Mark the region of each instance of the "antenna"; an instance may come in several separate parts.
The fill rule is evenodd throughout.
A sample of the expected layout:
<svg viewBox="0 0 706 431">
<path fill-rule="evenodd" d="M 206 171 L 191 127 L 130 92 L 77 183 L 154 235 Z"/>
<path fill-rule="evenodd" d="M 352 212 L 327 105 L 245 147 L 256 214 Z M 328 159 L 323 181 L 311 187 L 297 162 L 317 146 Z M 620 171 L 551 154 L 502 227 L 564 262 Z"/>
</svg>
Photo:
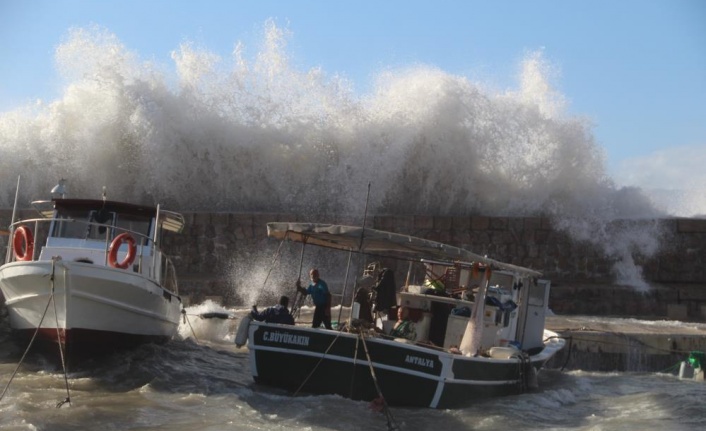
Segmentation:
<svg viewBox="0 0 706 431">
<path fill-rule="evenodd" d="M 364 239 L 365 228 L 367 216 L 369 199 L 371 187 L 371 183 L 369 181 L 368 187 L 364 212 L 364 216 L 362 226 L 361 236 L 359 246 L 359 252 L 362 248 Z"/>
</svg>

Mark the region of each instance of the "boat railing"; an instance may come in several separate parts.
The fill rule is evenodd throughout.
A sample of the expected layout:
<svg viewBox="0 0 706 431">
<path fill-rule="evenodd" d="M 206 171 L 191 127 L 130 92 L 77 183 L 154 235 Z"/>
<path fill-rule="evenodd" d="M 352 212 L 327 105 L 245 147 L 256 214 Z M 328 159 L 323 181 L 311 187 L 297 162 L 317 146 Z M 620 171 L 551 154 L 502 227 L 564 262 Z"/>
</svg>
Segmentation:
<svg viewBox="0 0 706 431">
<path fill-rule="evenodd" d="M 179 292 L 176 274 L 176 268 L 173 263 L 171 259 L 163 253 L 160 253 L 161 257 L 163 260 L 163 272 L 160 279 L 161 281 L 161 285 L 166 289 L 178 295 Z"/>
<path fill-rule="evenodd" d="M 30 228 L 32 247 L 25 243 L 25 253 L 29 252 L 33 254 L 23 260 L 27 261 L 48 260 L 54 256 L 54 252 L 62 252 L 61 259 L 68 259 L 87 263 L 96 263 L 100 258 L 102 266 L 108 266 L 109 250 L 116 237 L 122 233 L 128 233 L 135 241 L 136 254 L 133 262 L 127 269 L 152 279 L 169 291 L 178 294 L 178 287 L 176 275 L 176 269 L 173 262 L 149 236 L 123 227 L 68 218 L 34 218 L 20 220 L 10 225 L 9 237 L 5 262 L 8 263 L 19 260 L 14 250 L 14 233 L 21 225 Z M 87 233 L 81 237 L 69 236 L 50 236 L 51 222 L 82 225 L 82 231 Z M 100 228 L 105 228 L 105 235 L 91 237 L 88 233 L 94 227 L 98 233 Z M 120 246 L 119 254 L 127 254 L 121 250 L 128 245 L 124 243 Z"/>
</svg>

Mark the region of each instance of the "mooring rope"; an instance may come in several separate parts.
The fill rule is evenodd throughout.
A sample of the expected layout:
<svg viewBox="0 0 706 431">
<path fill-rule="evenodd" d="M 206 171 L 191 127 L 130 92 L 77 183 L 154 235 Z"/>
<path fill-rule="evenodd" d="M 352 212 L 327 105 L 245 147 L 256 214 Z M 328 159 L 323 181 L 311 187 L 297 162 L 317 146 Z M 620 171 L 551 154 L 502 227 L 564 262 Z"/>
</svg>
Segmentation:
<svg viewBox="0 0 706 431">
<path fill-rule="evenodd" d="M 302 294 L 298 291 L 297 291 L 294 298 L 293 305 L 291 312 L 292 315 L 295 320 L 299 317 L 301 309 L 301 308 L 304 304 L 304 302 L 306 299 L 307 295 Z"/>
<path fill-rule="evenodd" d="M 357 356 L 359 345 L 359 343 L 360 337 L 356 337 L 356 343 L 354 353 L 353 363 L 353 367 L 351 377 L 351 382 L 349 396 L 351 399 L 353 396 L 353 387 L 355 378 L 355 374 L 357 362 Z"/>
<path fill-rule="evenodd" d="M 529 380 L 531 371 L 529 367 L 532 367 L 530 358 L 525 352 L 521 352 L 515 356 L 518 360 L 518 372 L 519 376 L 518 385 L 521 392 L 526 392 L 529 388 Z"/>
<path fill-rule="evenodd" d="M 199 343 L 199 341 L 191 324 L 189 319 L 188 319 L 186 311 L 182 308 L 183 321 L 188 324 L 188 325 L 195 340 L 198 345 Z"/>
<path fill-rule="evenodd" d="M 568 352 L 566 355 L 566 359 L 560 370 L 560 371 L 564 371 L 565 368 L 571 356 L 571 354 L 573 347 L 573 336 L 567 336 L 569 337 L 562 336 L 556 335 L 558 336 L 551 336 L 544 339 L 544 342 L 548 341 L 552 339 L 560 339 L 567 340 L 569 341 L 569 345 Z"/>
<path fill-rule="evenodd" d="M 64 400 L 57 403 L 56 407 L 59 408 L 67 402 L 71 407 L 70 393 L 68 379 L 68 375 L 66 363 L 64 355 L 64 350 L 61 341 L 61 337 L 55 298 L 54 294 L 55 290 L 55 258 L 52 258 L 52 269 L 50 278 L 51 292 L 51 301 L 53 304 L 55 316 L 57 339 L 65 382 L 67 396 Z M 66 289 L 66 285 L 64 283 L 65 295 L 67 295 Z M 64 335 L 66 335 L 66 327 L 64 330 Z"/>
<path fill-rule="evenodd" d="M 569 361 L 571 357 L 571 354 L 573 350 L 573 337 L 568 337 L 569 343 L 569 347 L 567 352 L 566 359 L 560 370 L 561 371 L 563 372 Z"/>
<path fill-rule="evenodd" d="M 0 395 L 0 402 L 7 392 L 11 383 L 15 377 L 20 367 L 24 361 L 33 344 L 40 329 L 47 312 L 51 303 L 52 303 L 54 292 L 52 291 L 49 299 L 46 306 L 39 323 L 27 347 L 15 369 L 11 375 L 9 380 L 3 391 Z"/>
<path fill-rule="evenodd" d="M 308 381 L 325 358 L 328 353 L 334 344 L 340 336 L 341 332 L 338 332 L 336 336 L 326 350 L 317 363 L 301 384 L 298 388 L 292 395 L 296 397 L 301 390 Z"/>
<path fill-rule="evenodd" d="M 387 422 L 387 426 L 389 431 L 395 430 L 399 430 L 400 428 L 395 419 L 383 395 L 378 382 L 377 379 L 369 352 L 365 340 L 364 331 L 359 332 L 359 337 L 362 342 L 367 359 L 373 382 L 380 401 L 382 402 L 383 410 L 386 416 Z"/>
<path fill-rule="evenodd" d="M 670 372 L 670 373 L 675 370 L 681 366 L 682 361 L 680 361 L 675 364 L 667 368 L 657 372 L 658 373 L 665 373 Z"/>
</svg>

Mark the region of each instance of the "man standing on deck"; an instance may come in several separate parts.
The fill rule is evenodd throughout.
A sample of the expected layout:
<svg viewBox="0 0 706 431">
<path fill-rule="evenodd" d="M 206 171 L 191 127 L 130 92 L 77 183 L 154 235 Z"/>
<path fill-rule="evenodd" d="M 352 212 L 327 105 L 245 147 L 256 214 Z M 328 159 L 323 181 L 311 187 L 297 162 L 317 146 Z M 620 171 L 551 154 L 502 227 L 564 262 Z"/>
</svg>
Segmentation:
<svg viewBox="0 0 706 431">
<path fill-rule="evenodd" d="M 299 280 L 296 283 L 297 290 L 303 295 L 310 295 L 315 306 L 312 327 L 317 329 L 323 323 L 327 329 L 332 329 L 331 322 L 331 296 L 327 284 L 323 280 L 319 278 L 319 272 L 316 268 L 310 270 L 310 276 L 311 282 L 307 288 L 303 288 Z"/>
</svg>

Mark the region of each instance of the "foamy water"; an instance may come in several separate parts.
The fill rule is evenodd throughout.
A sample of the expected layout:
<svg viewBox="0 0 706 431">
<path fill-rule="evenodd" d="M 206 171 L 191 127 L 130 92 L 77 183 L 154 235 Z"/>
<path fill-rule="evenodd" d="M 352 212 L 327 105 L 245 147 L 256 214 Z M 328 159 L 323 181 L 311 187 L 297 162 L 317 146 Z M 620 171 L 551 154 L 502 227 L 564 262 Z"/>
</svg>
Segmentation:
<svg viewBox="0 0 706 431">
<path fill-rule="evenodd" d="M 652 256 L 658 249 L 661 233 L 657 227 L 615 225 L 614 220 L 662 216 L 638 188 L 617 188 L 606 173 L 604 155 L 586 119 L 566 113 L 565 97 L 552 87 L 550 65 L 536 52 L 521 62 L 517 88 L 498 90 L 429 65 L 392 70 L 379 74 L 372 92 L 357 94 L 353 83 L 322 69 L 298 69 L 287 48 L 288 32 L 268 21 L 260 48 L 237 45 L 230 57 L 185 43 L 174 50 L 172 64 L 162 65 L 142 58 L 107 30 L 98 28 L 74 29 L 55 51 L 57 67 L 65 85 L 60 97 L 0 114 L 0 206 L 11 207 L 18 175 L 22 175 L 20 203 L 25 206 L 31 199 L 44 198 L 59 178 L 67 178 L 70 196 L 99 197 L 104 184 L 111 199 L 163 204 L 180 210 L 289 212 L 317 221 L 332 213 L 362 216 L 370 183 L 369 213 L 462 215 L 545 215 L 575 238 L 597 244 L 615 261 L 616 282 L 646 288 L 634 255 Z"/>
<path fill-rule="evenodd" d="M 237 349 L 232 342 L 232 332 L 223 340 L 221 320 L 201 319 L 197 330 L 202 337 L 197 344 L 192 336 L 185 340 L 179 338 L 166 345 L 147 345 L 135 350 L 105 358 L 99 362 L 75 364 L 68 376 L 71 405 L 55 406 L 68 395 L 62 369 L 33 356 L 22 366 L 0 403 L 0 430 L 93 430 L 97 429 L 184 430 L 299 430 L 303 431 L 344 430 L 389 430 L 385 416 L 372 410 L 367 402 L 354 401 L 337 396 L 293 395 L 287 392 L 255 384 L 251 378 L 247 348 Z M 539 375 L 540 390 L 516 396 L 492 398 L 458 410 L 391 408 L 395 423 L 402 430 L 452 429 L 457 430 L 679 430 L 699 430 L 706 426 L 706 405 L 701 401 L 704 391 L 704 382 L 680 381 L 675 375 L 655 373 L 609 373 L 574 371 L 543 370 Z M 0 385 L 4 388 L 21 357 L 22 348 L 9 342 L 6 313 L 0 311 Z M 199 320 L 193 314 L 226 311 L 241 317 L 247 310 L 225 310 L 212 302 L 187 308 L 192 324 Z M 183 323 L 179 332 L 191 332 Z M 610 320 L 595 318 L 602 323 Z M 215 326 L 207 329 L 208 322 Z"/>
</svg>

